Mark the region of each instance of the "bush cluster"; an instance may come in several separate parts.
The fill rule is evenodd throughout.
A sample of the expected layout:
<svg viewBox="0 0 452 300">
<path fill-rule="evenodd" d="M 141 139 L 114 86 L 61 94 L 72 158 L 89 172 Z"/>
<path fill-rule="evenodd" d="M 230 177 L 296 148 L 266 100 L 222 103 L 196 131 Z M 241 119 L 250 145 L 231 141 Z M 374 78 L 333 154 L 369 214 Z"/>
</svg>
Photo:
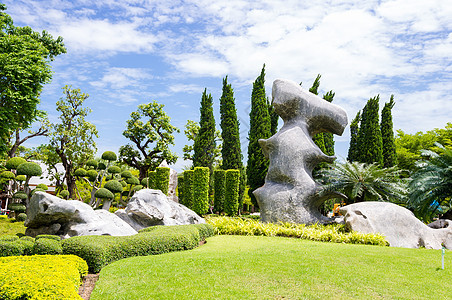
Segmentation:
<svg viewBox="0 0 452 300">
<path fill-rule="evenodd" d="M 81 282 L 81 278 L 87 274 L 88 268 L 87 264 L 79 257 L 72 255 L 49 256 L 45 255 L 34 255 L 36 256 L 12 257 L 4 257 L 0 258 L 0 269 L 7 270 L 0 277 L 0 299 L 82 299 L 78 294 L 78 290 Z"/>
<path fill-rule="evenodd" d="M 209 208 L 209 176 L 210 172 L 208 167 L 195 167 L 193 175 L 193 192 L 192 207 L 191 209 L 199 215 L 203 215 L 207 213 Z"/>
<path fill-rule="evenodd" d="M 52 255 L 62 254 L 62 247 L 59 236 L 47 235 L 40 235 L 35 238 L 24 236 L 19 239 L 19 237 L 14 235 L 5 235 L 0 237 L 0 257 L 13 256 L 29 255 L 33 255 L 38 254 L 43 255 L 47 254 Z"/>
<path fill-rule="evenodd" d="M 372 245 L 389 246 L 389 244 L 383 236 L 379 234 L 367 234 L 356 232 L 347 232 L 345 226 L 337 224 L 327 225 L 321 225 L 317 224 L 309 226 L 302 224 L 282 223 L 278 224 L 268 223 L 262 223 L 257 220 L 246 218 L 216 217 L 210 216 L 206 221 L 213 226 L 218 234 L 239 235 L 251 235 L 274 236 L 292 237 L 316 241 Z"/>
<path fill-rule="evenodd" d="M 99 272 L 102 267 L 114 261 L 129 257 L 150 255 L 183 250 L 192 249 L 198 245 L 202 237 L 207 237 L 213 235 L 214 231 L 212 226 L 207 224 L 200 224 L 198 225 L 166 226 L 156 226 L 147 228 L 142 230 L 136 235 L 119 237 L 115 236 L 85 236 L 73 237 L 62 241 L 63 251 L 64 254 L 74 254 L 84 259 L 87 263 L 89 267 L 89 271 L 95 273 Z"/>
</svg>

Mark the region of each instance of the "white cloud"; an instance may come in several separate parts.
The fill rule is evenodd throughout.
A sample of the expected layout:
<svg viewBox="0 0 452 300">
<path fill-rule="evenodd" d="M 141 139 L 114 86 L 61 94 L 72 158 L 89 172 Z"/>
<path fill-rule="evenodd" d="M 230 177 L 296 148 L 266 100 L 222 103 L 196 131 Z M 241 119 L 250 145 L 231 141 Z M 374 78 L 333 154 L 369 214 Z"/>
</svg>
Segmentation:
<svg viewBox="0 0 452 300">
<path fill-rule="evenodd" d="M 129 86 L 139 86 L 141 81 L 147 79 L 151 79 L 152 75 L 148 74 L 145 70 L 141 69 L 131 68 L 124 68 L 112 67 L 105 73 L 100 81 L 96 81 L 91 83 L 93 86 L 102 88 L 107 87 L 114 89 L 122 89 Z"/>
</svg>

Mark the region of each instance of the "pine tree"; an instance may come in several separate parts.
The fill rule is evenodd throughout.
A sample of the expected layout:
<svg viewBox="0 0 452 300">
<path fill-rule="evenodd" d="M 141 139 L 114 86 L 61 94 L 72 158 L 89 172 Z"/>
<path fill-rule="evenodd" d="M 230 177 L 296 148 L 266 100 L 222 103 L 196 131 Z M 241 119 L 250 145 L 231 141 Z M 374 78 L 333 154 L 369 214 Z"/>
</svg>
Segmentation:
<svg viewBox="0 0 452 300">
<path fill-rule="evenodd" d="M 394 95 L 391 95 L 390 100 L 384 107 L 381 114 L 381 131 L 383 147 L 383 167 L 388 168 L 394 166 L 397 164 L 396 148 L 395 143 L 393 128 L 392 114 L 391 111 L 395 104 L 394 99 Z"/>
<path fill-rule="evenodd" d="M 379 124 L 379 94 L 375 97 L 369 99 L 366 105 L 363 110 L 360 129 L 359 130 L 358 141 L 359 157 L 359 161 L 363 163 L 375 163 L 379 165 L 383 165 L 382 140 L 381 132 Z"/>
<path fill-rule="evenodd" d="M 359 125 L 361 117 L 360 112 L 359 110 L 356 116 L 352 121 L 350 125 L 350 135 L 351 133 L 350 141 L 350 145 L 349 147 L 347 160 L 350 162 L 357 161 L 359 161 L 359 150 L 358 145 Z"/>
<path fill-rule="evenodd" d="M 208 167 L 212 173 L 213 164 L 215 156 L 214 151 L 216 147 L 215 138 L 215 122 L 213 112 L 213 100 L 211 95 L 207 93 L 206 88 L 202 95 L 200 111 L 200 120 L 199 124 L 200 128 L 198 134 L 195 139 L 193 147 L 194 148 L 193 161 L 193 167 Z"/>
<path fill-rule="evenodd" d="M 246 172 L 249 186 L 250 186 L 249 193 L 252 203 L 257 207 L 257 202 L 252 192 L 264 184 L 269 162 L 265 157 L 258 142 L 259 139 L 266 139 L 270 137 L 271 129 L 271 124 L 265 92 L 265 63 L 260 74 L 256 79 L 253 84 L 251 100 L 250 125 L 248 152 L 248 160 Z"/>
</svg>

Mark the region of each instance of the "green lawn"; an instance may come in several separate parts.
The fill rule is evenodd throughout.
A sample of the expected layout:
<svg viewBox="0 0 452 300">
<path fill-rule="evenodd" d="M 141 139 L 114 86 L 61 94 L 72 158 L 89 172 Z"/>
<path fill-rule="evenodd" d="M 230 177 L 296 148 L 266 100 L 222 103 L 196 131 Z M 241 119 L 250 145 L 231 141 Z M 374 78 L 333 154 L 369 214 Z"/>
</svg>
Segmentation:
<svg viewBox="0 0 452 300">
<path fill-rule="evenodd" d="M 20 233 L 24 234 L 25 232 L 24 222 L 11 222 L 11 219 L 7 219 L 7 218 L 2 216 L 1 218 L 0 216 L 0 236 L 3 235 L 14 235 L 18 233 Z"/>
<path fill-rule="evenodd" d="M 446 270 L 441 270 L 441 250 L 411 249 L 315 242 L 290 238 L 247 236 L 216 236 L 208 239 L 207 244 L 193 250 L 145 257 L 134 257 L 115 262 L 103 268 L 91 299 L 265 299 L 347 299 L 351 298 L 360 299 L 450 299 L 452 287 L 452 252 L 446 251 Z"/>
</svg>

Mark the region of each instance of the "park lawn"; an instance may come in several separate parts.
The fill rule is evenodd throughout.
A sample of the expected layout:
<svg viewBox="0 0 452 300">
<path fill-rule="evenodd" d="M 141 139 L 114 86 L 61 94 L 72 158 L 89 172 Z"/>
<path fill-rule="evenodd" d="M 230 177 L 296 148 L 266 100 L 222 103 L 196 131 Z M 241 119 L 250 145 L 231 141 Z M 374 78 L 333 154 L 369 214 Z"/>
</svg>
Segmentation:
<svg viewBox="0 0 452 300">
<path fill-rule="evenodd" d="M 11 219 L 6 219 L 8 218 L 2 216 L 1 218 L 0 216 L 0 236 L 5 235 L 17 235 L 15 234 L 20 233 L 24 234 L 25 232 L 26 227 L 24 226 L 24 222 L 12 222 Z"/>
<path fill-rule="evenodd" d="M 113 263 L 102 269 L 91 299 L 263 299 L 323 299 L 327 298 L 344 299 L 392 299 L 449 299 L 452 288 L 452 252 L 446 251 L 446 270 L 441 269 L 441 250 L 393 248 L 387 247 L 316 242 L 291 238 L 251 236 L 223 236 L 209 237 L 206 244 L 193 250 L 152 256 L 127 258 Z"/>
</svg>

